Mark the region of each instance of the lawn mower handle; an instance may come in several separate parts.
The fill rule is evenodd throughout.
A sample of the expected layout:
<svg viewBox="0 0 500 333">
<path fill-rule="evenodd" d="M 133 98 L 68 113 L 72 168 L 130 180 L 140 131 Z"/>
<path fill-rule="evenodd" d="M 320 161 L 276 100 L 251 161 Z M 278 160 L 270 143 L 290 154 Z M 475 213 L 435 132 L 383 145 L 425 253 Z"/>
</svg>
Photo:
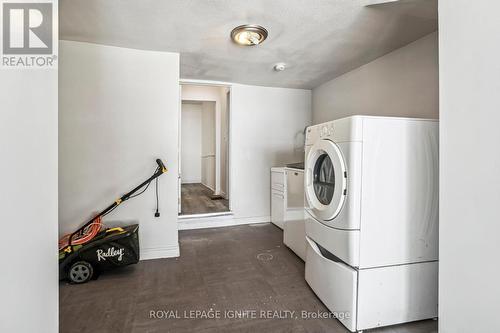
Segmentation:
<svg viewBox="0 0 500 333">
<path fill-rule="evenodd" d="M 69 245 L 71 248 L 72 240 L 75 235 L 94 222 L 97 218 L 102 216 L 108 213 L 123 202 L 127 200 L 135 193 L 163 174 L 167 172 L 167 169 L 161 159 L 156 159 L 156 163 L 158 164 L 158 168 L 156 172 L 152 176 L 130 191 L 118 199 L 112 204 L 98 214 L 70 235 L 69 240 Z"/>
<path fill-rule="evenodd" d="M 162 173 L 166 172 L 167 170 L 161 159 L 156 159 L 156 163 L 157 163 Z"/>
</svg>

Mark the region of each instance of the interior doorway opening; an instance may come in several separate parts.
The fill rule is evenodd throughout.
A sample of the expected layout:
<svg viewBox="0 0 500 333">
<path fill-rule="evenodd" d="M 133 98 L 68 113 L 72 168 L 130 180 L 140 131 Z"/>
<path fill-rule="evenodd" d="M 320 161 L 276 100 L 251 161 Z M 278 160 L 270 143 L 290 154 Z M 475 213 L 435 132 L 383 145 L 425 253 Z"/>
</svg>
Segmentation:
<svg viewBox="0 0 500 333">
<path fill-rule="evenodd" d="M 230 213 L 229 168 L 229 131 L 230 86 L 192 84 L 182 83 L 181 88 L 181 93 L 179 149 L 179 205 L 178 212 L 180 217 L 187 217 L 203 215 L 209 216 L 226 214 Z"/>
</svg>

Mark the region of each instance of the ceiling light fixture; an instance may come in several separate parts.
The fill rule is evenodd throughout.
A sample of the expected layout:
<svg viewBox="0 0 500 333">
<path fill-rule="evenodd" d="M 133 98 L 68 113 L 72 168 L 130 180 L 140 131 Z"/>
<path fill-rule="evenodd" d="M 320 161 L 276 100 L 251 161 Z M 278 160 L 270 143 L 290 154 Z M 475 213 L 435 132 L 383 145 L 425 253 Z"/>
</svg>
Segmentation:
<svg viewBox="0 0 500 333">
<path fill-rule="evenodd" d="M 235 28 L 231 31 L 231 37 L 235 43 L 246 46 L 252 46 L 260 44 L 267 38 L 268 34 L 267 30 L 261 26 L 257 25 L 253 25 L 245 24 L 247 25 L 242 25 Z"/>
</svg>

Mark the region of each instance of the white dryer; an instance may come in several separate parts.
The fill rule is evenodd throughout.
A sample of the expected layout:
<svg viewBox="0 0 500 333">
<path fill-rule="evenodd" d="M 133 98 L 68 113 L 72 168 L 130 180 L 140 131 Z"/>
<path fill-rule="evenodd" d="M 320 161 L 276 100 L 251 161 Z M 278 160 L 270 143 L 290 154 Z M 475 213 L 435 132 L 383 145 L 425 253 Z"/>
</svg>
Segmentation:
<svg viewBox="0 0 500 333">
<path fill-rule="evenodd" d="M 350 317 L 342 316 L 340 321 L 352 331 L 429 318 L 437 316 L 438 202 L 438 122 L 434 120 L 380 117 L 355 116 L 309 127 L 306 133 L 305 187 L 306 197 L 306 233 L 308 244 L 306 263 L 306 281 L 332 312 L 350 312 Z"/>
</svg>

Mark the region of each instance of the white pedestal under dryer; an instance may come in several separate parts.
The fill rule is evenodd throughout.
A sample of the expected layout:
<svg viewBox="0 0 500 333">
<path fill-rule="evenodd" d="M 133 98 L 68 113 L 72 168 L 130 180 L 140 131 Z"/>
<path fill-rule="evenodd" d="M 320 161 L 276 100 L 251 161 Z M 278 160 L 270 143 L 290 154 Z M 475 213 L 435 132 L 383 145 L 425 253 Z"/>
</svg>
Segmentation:
<svg viewBox="0 0 500 333">
<path fill-rule="evenodd" d="M 306 228 L 307 248 L 305 277 L 307 282 L 331 312 L 343 314 L 339 319 L 351 332 L 378 327 L 437 317 L 438 287 L 438 122 L 434 120 L 382 117 L 355 116 L 309 127 L 306 133 L 305 189 L 306 195 Z"/>
</svg>

